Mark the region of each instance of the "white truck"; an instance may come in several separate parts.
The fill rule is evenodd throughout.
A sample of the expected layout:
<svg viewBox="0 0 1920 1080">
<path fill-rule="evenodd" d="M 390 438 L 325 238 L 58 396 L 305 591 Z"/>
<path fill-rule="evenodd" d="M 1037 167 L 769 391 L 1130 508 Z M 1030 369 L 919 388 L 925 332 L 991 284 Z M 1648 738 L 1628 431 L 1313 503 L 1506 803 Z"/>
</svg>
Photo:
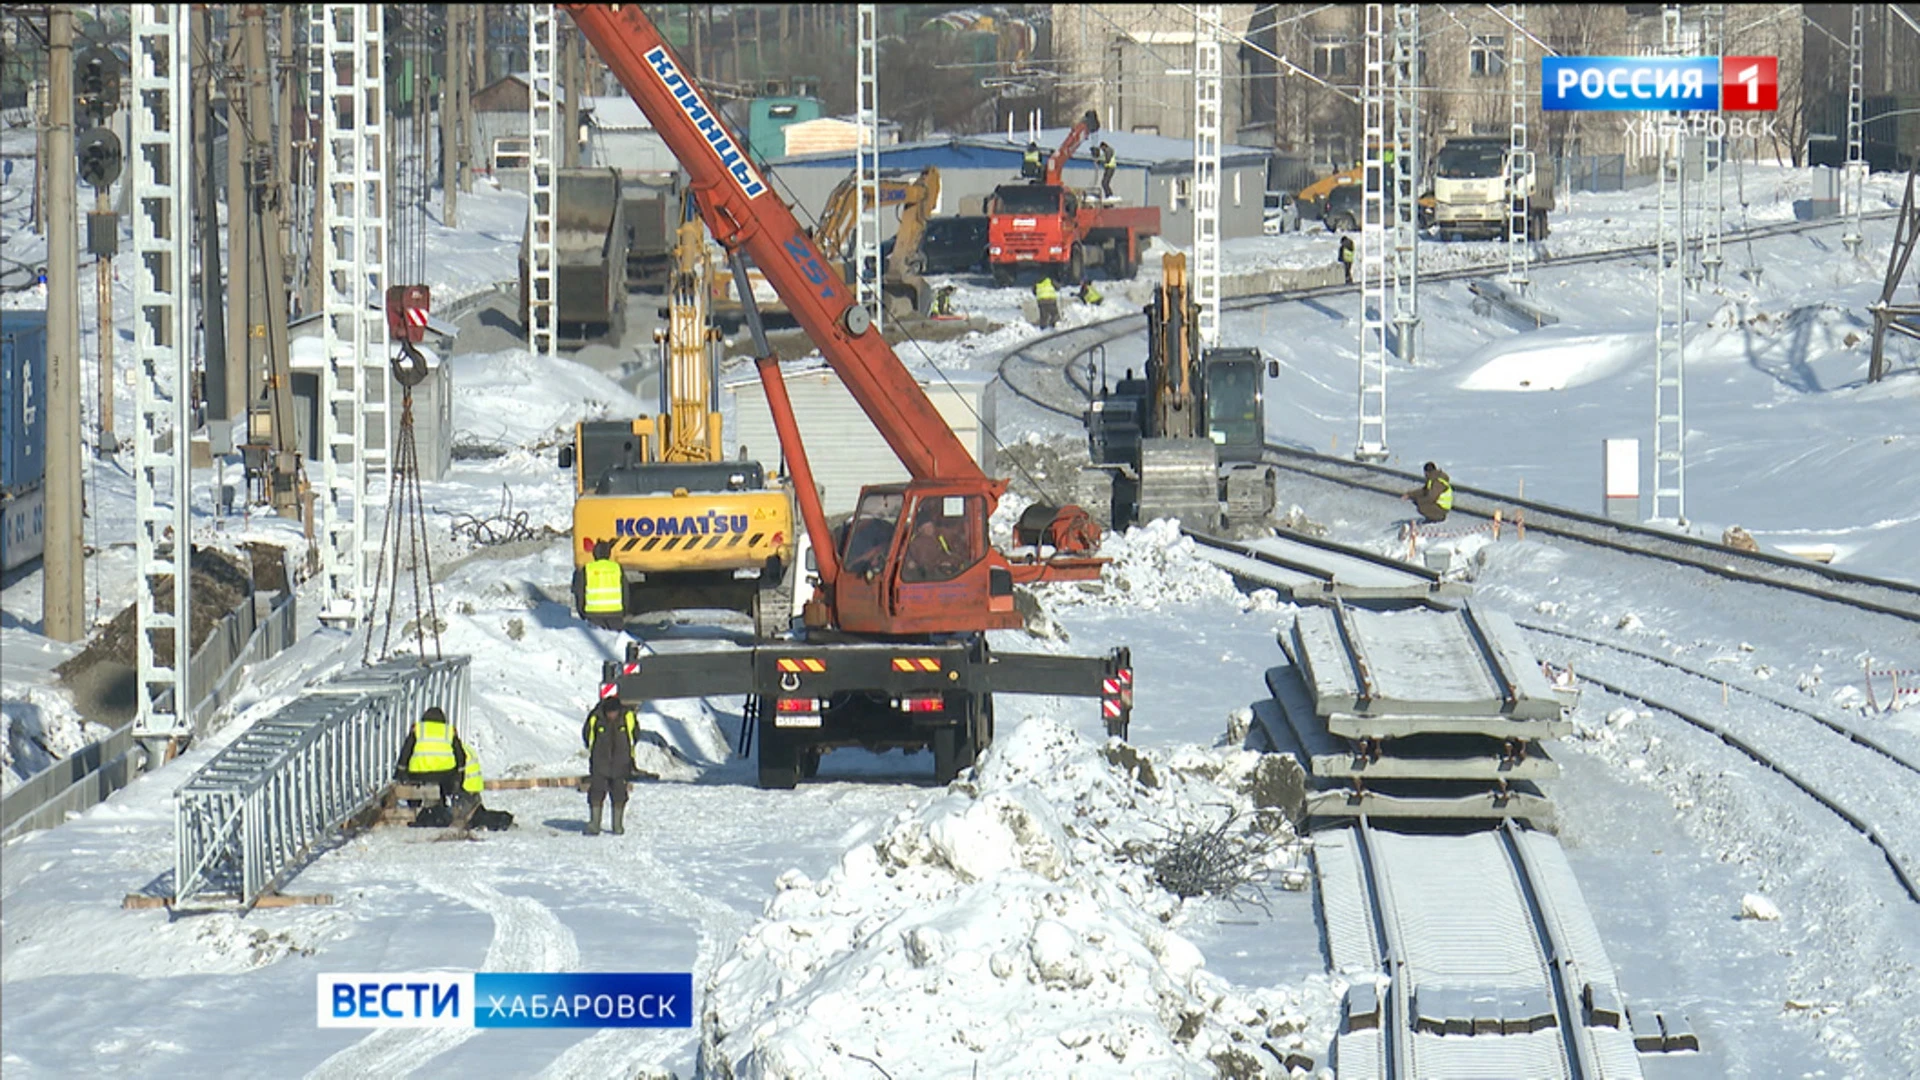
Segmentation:
<svg viewBox="0 0 1920 1080">
<path fill-rule="evenodd" d="M 1553 171 L 1550 163 L 1543 163 L 1529 151 L 1517 167 L 1521 179 L 1514 192 L 1508 190 L 1510 142 L 1505 136 L 1452 137 L 1442 146 L 1435 163 L 1433 226 L 1442 238 L 1485 238 L 1506 237 L 1512 212 L 1525 199 L 1526 235 L 1529 240 L 1544 239 L 1548 233 L 1548 214 L 1553 208 Z"/>
</svg>

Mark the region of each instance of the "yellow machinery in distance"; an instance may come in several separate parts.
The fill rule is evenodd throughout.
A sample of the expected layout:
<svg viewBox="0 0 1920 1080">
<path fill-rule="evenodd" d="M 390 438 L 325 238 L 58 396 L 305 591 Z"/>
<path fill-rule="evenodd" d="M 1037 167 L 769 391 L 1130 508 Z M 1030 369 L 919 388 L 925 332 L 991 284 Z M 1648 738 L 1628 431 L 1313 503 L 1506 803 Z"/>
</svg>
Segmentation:
<svg viewBox="0 0 1920 1080">
<path fill-rule="evenodd" d="M 575 468 L 576 494 L 573 515 L 574 600 L 579 613 L 584 601 L 584 569 L 598 541 L 606 540 L 623 572 L 623 617 L 674 609 L 725 609 L 745 612 L 753 618 L 757 636 L 770 637 L 789 628 L 795 538 L 791 492 L 756 461 L 727 461 L 716 391 L 721 339 L 711 324 L 709 305 L 714 274 L 702 224 L 696 215 L 686 213 L 676 235 L 666 328 L 655 335 L 660 348 L 661 412 L 627 421 L 596 421 L 577 424 L 574 446 L 561 451 L 561 466 Z"/>
</svg>

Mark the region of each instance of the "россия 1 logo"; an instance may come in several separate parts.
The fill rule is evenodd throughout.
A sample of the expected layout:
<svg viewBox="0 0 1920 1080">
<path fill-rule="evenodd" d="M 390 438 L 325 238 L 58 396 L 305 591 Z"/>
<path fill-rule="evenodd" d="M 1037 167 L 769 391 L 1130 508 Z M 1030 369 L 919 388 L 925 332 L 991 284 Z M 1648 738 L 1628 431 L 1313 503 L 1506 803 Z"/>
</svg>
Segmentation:
<svg viewBox="0 0 1920 1080">
<path fill-rule="evenodd" d="M 1773 111 L 1778 108 L 1778 60 L 1774 57 L 1546 57 L 1541 60 L 1542 109 L 1549 111 Z"/>
</svg>

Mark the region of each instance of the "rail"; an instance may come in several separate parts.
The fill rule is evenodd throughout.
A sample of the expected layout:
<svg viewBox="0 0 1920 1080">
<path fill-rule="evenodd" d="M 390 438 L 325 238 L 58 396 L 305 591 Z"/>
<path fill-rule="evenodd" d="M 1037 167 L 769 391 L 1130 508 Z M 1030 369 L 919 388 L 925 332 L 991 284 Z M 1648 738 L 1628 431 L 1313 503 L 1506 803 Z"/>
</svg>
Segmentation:
<svg viewBox="0 0 1920 1080">
<path fill-rule="evenodd" d="M 302 866 L 316 844 L 374 801 L 388 783 L 400 747 L 414 719 L 429 705 L 440 705 L 452 716 L 464 715 L 469 657 L 460 656 L 425 662 L 408 657 L 349 672 L 315 688 L 255 725 L 217 755 L 176 793 L 175 836 L 175 906 L 233 904 L 247 908 L 282 884 Z"/>
<path fill-rule="evenodd" d="M 1759 584 L 1920 623 L 1920 586 L 1850 572 L 1788 556 L 1736 550 L 1719 543 L 1646 526 L 1629 524 L 1455 483 L 1455 513 L 1490 520 L 1495 510 L 1523 510 L 1528 530 L 1578 540 L 1642 556 L 1653 555 L 1729 579 Z M 1129 315 L 1042 336 L 1008 353 L 999 364 L 998 380 L 1014 395 L 1042 409 L 1076 420 L 1083 419 L 1078 404 L 1071 408 L 1046 399 L 1049 388 L 1066 384 L 1076 403 L 1085 401 L 1089 384 L 1079 382 L 1085 359 L 1144 324 L 1143 315 Z M 1268 443 L 1262 458 L 1264 463 L 1343 484 L 1400 496 L 1410 479 L 1387 467 Z M 1341 285 L 1242 297 L 1224 305 L 1235 310 L 1290 300 L 1307 300 L 1350 292 L 1355 286 Z M 1651 254 L 1652 246 L 1640 245 L 1539 260 L 1540 266 L 1604 262 Z M 1775 224 L 1728 235 L 1727 240 L 1753 239 L 1806 232 L 1835 225 L 1835 220 Z M 1079 335 L 1092 335 L 1063 362 L 1040 360 L 1034 350 Z M 1429 275 L 1427 280 L 1452 280 L 1487 273 L 1486 266 L 1442 271 Z M 1046 373 L 1046 381 L 1023 384 L 1034 369 Z M 1864 216 L 1875 219 L 1896 216 L 1890 211 Z"/>
</svg>

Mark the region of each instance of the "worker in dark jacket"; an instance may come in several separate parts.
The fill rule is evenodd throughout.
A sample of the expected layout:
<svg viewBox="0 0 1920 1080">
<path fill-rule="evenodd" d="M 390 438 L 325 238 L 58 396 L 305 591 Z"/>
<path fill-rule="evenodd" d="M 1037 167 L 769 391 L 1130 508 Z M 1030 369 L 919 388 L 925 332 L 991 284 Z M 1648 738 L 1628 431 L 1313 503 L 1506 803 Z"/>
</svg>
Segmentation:
<svg viewBox="0 0 1920 1080">
<path fill-rule="evenodd" d="M 1022 177 L 1036 183 L 1040 182 L 1044 177 L 1044 169 L 1041 149 L 1036 142 L 1030 141 L 1023 153 L 1022 164 Z"/>
<path fill-rule="evenodd" d="M 1342 236 L 1338 250 L 1339 260 L 1342 265 L 1345 276 L 1345 282 L 1351 284 L 1353 280 L 1353 266 L 1356 256 L 1356 249 L 1351 237 L 1347 236 Z"/>
<path fill-rule="evenodd" d="M 1433 462 L 1429 461 L 1424 464 L 1424 481 L 1422 485 L 1406 493 L 1403 497 L 1413 501 L 1425 520 L 1429 522 L 1440 522 L 1445 520 L 1453 504 L 1453 491 L 1449 476 Z"/>
<path fill-rule="evenodd" d="M 461 786 L 466 764 L 466 752 L 442 709 L 435 705 L 425 710 L 402 745 L 394 778 L 415 783 L 436 783 L 440 788 L 443 800 L 450 801 Z"/>
<path fill-rule="evenodd" d="M 624 706 L 616 694 L 602 699 L 583 724 L 582 737 L 589 754 L 589 798 L 590 820 L 584 832 L 590 837 L 601 833 L 603 804 L 612 796 L 611 832 L 616 835 L 624 834 L 624 812 L 628 796 L 628 781 L 633 769 L 633 747 L 638 735 L 637 717 L 632 710 Z"/>
<path fill-rule="evenodd" d="M 1109 200 L 1113 198 L 1111 186 L 1113 177 L 1117 167 L 1116 155 L 1110 145 L 1103 141 L 1096 146 L 1094 153 L 1095 163 L 1102 168 L 1101 185 L 1103 200 Z"/>
</svg>

